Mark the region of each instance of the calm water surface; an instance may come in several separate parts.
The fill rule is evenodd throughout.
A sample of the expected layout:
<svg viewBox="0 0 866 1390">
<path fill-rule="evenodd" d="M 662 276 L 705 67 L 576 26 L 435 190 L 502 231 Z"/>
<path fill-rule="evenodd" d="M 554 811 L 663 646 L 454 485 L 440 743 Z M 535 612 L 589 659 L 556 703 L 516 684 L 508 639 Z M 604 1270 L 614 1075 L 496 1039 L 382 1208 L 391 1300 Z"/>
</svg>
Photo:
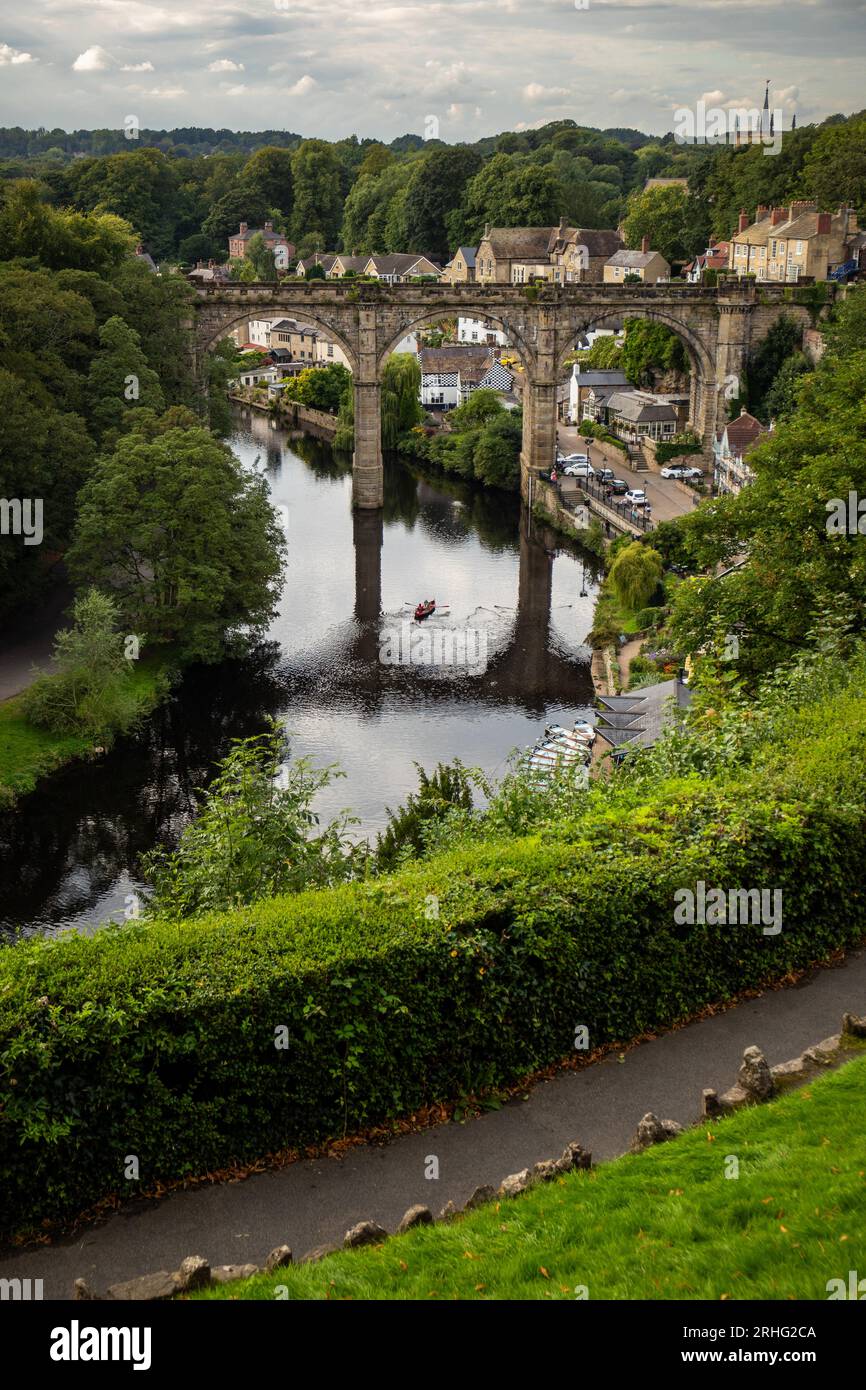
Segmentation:
<svg viewBox="0 0 866 1390">
<path fill-rule="evenodd" d="M 52 933 L 69 925 L 84 929 L 124 915 L 125 899 L 142 887 L 137 857 L 155 844 L 176 842 L 229 739 L 260 732 L 268 715 L 281 716 L 292 737 L 292 751 L 322 764 L 338 763 L 346 775 L 321 793 L 316 808 L 325 818 L 346 807 L 361 819 L 356 833 L 373 836 L 417 785 L 416 761 L 428 769 L 455 756 L 495 776 L 504 772 L 511 750 L 531 744 L 549 720 L 571 721 L 592 699 L 587 638 L 597 587 L 593 561 L 528 522 L 516 499 L 421 475 L 400 462 L 387 467 L 385 509 L 376 515 L 351 511 L 351 468 L 323 442 L 275 430 L 264 415 L 237 414 L 230 442 L 245 465 L 264 470 L 288 525 L 289 561 L 283 596 L 266 645 L 247 660 L 191 670 L 171 700 L 153 715 L 137 738 L 122 741 L 100 762 L 68 767 L 4 817 L 0 838 L 0 931 Z M 466 630 L 487 668 L 382 663 L 387 639 L 398 652 L 409 606 L 432 595 L 451 612 L 430 620 L 423 631 Z"/>
</svg>

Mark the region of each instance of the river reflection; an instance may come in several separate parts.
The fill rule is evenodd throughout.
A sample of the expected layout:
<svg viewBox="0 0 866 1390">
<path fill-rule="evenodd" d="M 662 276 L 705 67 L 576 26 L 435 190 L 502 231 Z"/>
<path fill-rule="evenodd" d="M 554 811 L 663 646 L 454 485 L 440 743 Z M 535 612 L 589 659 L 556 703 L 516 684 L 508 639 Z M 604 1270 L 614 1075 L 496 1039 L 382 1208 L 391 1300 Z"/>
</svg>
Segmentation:
<svg viewBox="0 0 866 1390">
<path fill-rule="evenodd" d="M 323 442 L 274 429 L 268 416 L 238 414 L 230 441 L 245 465 L 266 470 L 274 499 L 287 519 L 289 562 L 284 593 L 266 644 L 246 660 L 190 670 L 172 699 L 150 719 L 139 737 L 122 741 L 101 761 L 65 768 L 4 817 L 0 839 L 0 931 L 50 932 L 123 918 L 128 897 L 141 888 L 138 855 L 158 842 L 174 842 L 195 809 L 196 795 L 233 738 L 260 732 L 268 715 L 284 717 L 295 754 L 340 766 L 347 775 L 322 792 L 316 806 L 324 818 L 347 806 L 360 818 L 359 834 L 374 835 L 417 783 L 416 762 L 427 768 L 456 756 L 494 776 L 504 770 L 510 750 L 530 744 L 549 719 L 570 720 L 592 700 L 588 646 L 596 586 L 594 562 L 528 521 L 516 499 L 447 480 L 433 480 L 397 461 L 388 465 L 382 513 L 352 513 L 350 464 Z M 474 664 L 417 666 L 402 643 L 414 602 L 431 595 L 450 610 L 429 620 L 423 639 L 457 646 L 472 633 Z"/>
</svg>

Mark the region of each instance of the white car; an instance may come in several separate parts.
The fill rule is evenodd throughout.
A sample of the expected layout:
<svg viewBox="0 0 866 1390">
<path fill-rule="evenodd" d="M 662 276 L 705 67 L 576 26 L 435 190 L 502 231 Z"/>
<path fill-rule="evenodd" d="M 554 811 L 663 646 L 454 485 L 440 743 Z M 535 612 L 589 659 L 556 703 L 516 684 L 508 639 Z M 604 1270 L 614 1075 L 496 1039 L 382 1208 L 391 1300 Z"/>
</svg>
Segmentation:
<svg viewBox="0 0 866 1390">
<path fill-rule="evenodd" d="M 563 470 L 566 476 L 572 477 L 595 478 L 595 471 L 591 464 L 587 460 L 581 461 L 567 462 Z"/>
<path fill-rule="evenodd" d="M 647 507 L 649 506 L 645 491 L 641 489 L 633 489 L 626 492 L 622 499 L 623 503 L 634 506 Z"/>
<path fill-rule="evenodd" d="M 660 476 L 667 479 L 690 480 L 701 479 L 703 476 L 702 470 L 682 465 L 670 465 L 660 469 Z"/>
</svg>

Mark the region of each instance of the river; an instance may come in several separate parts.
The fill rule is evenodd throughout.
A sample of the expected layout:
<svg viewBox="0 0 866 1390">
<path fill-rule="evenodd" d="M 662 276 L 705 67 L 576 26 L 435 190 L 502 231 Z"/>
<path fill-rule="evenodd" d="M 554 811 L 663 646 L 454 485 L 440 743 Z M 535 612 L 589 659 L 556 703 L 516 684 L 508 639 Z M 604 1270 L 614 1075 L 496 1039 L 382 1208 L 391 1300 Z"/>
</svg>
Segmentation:
<svg viewBox="0 0 866 1390">
<path fill-rule="evenodd" d="M 428 770 L 455 757 L 494 776 L 504 773 L 511 751 L 532 744 L 547 721 L 570 722 L 591 703 L 589 633 L 597 588 L 596 561 L 531 522 L 514 497 L 427 475 L 396 460 L 386 466 L 384 511 L 376 514 L 352 513 L 350 465 L 324 442 L 279 431 L 264 414 L 236 412 L 230 442 L 246 467 L 264 469 L 287 528 L 289 559 L 284 592 L 266 644 L 248 659 L 188 671 L 172 698 L 148 719 L 143 729 L 96 762 L 74 764 L 53 775 L 3 819 L 0 835 L 0 933 L 53 934 L 64 928 L 90 929 L 110 919 L 122 920 L 133 896 L 143 891 L 137 857 L 156 843 L 174 843 L 196 808 L 196 797 L 232 738 L 259 733 L 269 715 L 284 718 L 295 756 L 308 755 L 317 765 L 338 763 L 346 775 L 322 791 L 315 806 L 324 819 L 347 807 L 360 819 L 355 834 L 374 836 L 417 784 L 416 761 Z M 450 608 L 419 629 L 406 626 L 414 602 L 431 596 Z M 406 641 L 410 631 L 432 648 L 414 656 Z"/>
</svg>

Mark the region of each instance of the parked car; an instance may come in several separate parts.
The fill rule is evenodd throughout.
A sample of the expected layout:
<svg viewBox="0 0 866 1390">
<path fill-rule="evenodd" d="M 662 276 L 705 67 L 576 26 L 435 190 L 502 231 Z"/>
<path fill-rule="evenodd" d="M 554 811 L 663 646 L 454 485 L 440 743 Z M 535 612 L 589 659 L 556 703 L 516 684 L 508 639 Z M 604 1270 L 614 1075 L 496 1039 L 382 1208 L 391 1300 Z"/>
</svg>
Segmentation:
<svg viewBox="0 0 866 1390">
<path fill-rule="evenodd" d="M 649 505 L 645 491 L 641 489 L 628 489 L 623 496 L 623 502 L 632 506 L 648 507 Z"/>
<path fill-rule="evenodd" d="M 683 480 L 681 481 L 703 479 L 703 474 L 702 470 L 696 468 L 683 465 L 670 465 L 660 469 L 660 475 L 662 478 Z"/>
<path fill-rule="evenodd" d="M 588 454 L 584 452 L 574 452 L 563 456 L 563 461 L 567 463 L 588 462 L 589 458 Z"/>
<path fill-rule="evenodd" d="M 614 477 L 607 483 L 614 495 L 621 496 L 628 492 L 629 486 L 627 482 L 621 479 Z"/>
<path fill-rule="evenodd" d="M 596 480 L 601 484 L 612 483 L 615 477 L 614 472 L 611 468 L 603 468 L 596 470 Z"/>
<path fill-rule="evenodd" d="M 596 476 L 594 468 L 585 457 L 583 460 L 579 460 L 567 461 L 563 470 L 566 476 L 573 477 L 593 478 Z"/>
</svg>

